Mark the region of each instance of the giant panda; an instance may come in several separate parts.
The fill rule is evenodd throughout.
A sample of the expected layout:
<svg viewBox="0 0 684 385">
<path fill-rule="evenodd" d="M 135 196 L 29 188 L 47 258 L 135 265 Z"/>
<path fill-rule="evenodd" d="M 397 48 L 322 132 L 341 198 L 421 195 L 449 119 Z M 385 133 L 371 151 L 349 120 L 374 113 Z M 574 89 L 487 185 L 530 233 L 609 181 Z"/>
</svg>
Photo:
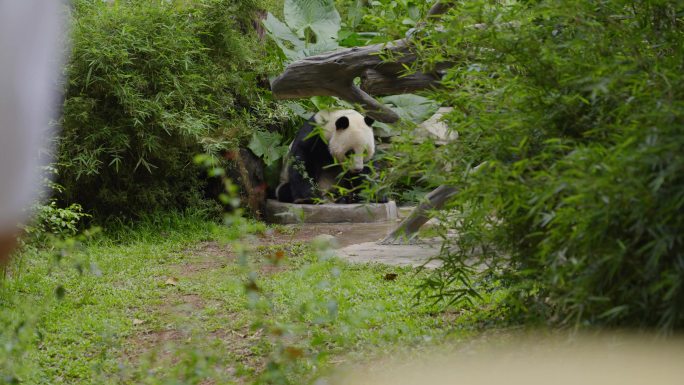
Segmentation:
<svg viewBox="0 0 684 385">
<path fill-rule="evenodd" d="M 365 165 L 375 154 L 375 140 L 372 127 L 374 120 L 354 110 L 321 110 L 300 128 L 290 148 L 286 162 L 281 173 L 280 183 L 276 190 L 276 197 L 280 202 L 299 203 L 313 203 L 317 198 L 321 198 L 336 185 L 352 190 L 357 187 L 362 180 L 371 170 Z M 348 196 L 337 198 L 338 202 L 351 203 L 355 198 Z"/>
</svg>

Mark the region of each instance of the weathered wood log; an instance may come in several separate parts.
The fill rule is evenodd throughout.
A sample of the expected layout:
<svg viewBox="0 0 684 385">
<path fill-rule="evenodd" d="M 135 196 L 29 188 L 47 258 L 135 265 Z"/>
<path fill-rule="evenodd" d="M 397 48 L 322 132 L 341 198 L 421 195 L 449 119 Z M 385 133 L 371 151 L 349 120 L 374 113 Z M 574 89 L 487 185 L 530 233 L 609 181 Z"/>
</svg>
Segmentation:
<svg viewBox="0 0 684 385">
<path fill-rule="evenodd" d="M 442 185 L 431 192 L 426 196 L 426 200 L 413 210 L 410 215 L 399 224 L 396 229 L 379 243 L 385 245 L 407 243 L 411 242 L 416 235 L 418 231 L 431 217 L 431 211 L 442 209 L 448 200 L 458 192 L 457 188 L 452 186 Z"/>
<path fill-rule="evenodd" d="M 441 79 L 441 75 L 437 73 L 433 74 L 429 74 L 418 72 L 408 75 L 400 77 L 400 73 L 387 74 L 374 69 L 367 69 L 361 77 L 361 89 L 371 95 L 387 95 L 409 93 L 433 87 L 438 87 Z"/>
<path fill-rule="evenodd" d="M 272 81 L 271 89 L 275 97 L 281 99 L 299 98 L 314 96 L 337 96 L 351 103 L 357 103 L 366 109 L 367 115 L 381 122 L 392 123 L 398 121 L 399 117 L 393 111 L 377 101 L 353 83 L 355 79 L 360 78 L 367 70 L 391 66 L 395 67 L 414 62 L 417 57 L 411 52 L 410 45 L 404 40 L 398 40 L 385 44 L 378 44 L 361 47 L 355 47 L 309 57 L 291 63 L 282 74 Z M 390 63 L 386 63 L 386 59 L 390 59 Z"/>
<path fill-rule="evenodd" d="M 405 219 L 385 238 L 377 243 L 386 245 L 408 243 L 412 242 L 420 228 L 430 219 L 434 210 L 441 210 L 451 197 L 453 197 L 458 191 L 458 187 L 446 185 L 441 185 L 427 195 L 426 200 L 414 209 L 409 216 Z M 484 162 L 468 171 L 469 176 L 477 172 L 485 166 L 486 162 Z"/>
<path fill-rule="evenodd" d="M 449 1 L 437 1 L 431 8 L 428 12 L 428 17 L 436 17 L 440 16 L 445 13 L 451 8 L 452 4 L 449 4 Z"/>
<path fill-rule="evenodd" d="M 358 103 L 365 109 L 368 116 L 385 123 L 393 123 L 399 120 L 399 116 L 390 109 L 371 97 L 368 93 L 375 94 L 389 94 L 413 91 L 426 88 L 436 84 L 439 80 L 437 74 L 424 74 L 418 73 L 402 78 L 405 66 L 415 62 L 416 56 L 412 51 L 410 44 L 405 38 L 387 43 L 345 49 L 309 57 L 291 63 L 282 74 L 272 81 L 271 90 L 276 98 L 285 99 L 319 96 L 336 96 L 352 103 Z M 428 12 L 428 17 L 437 18 L 451 7 L 450 1 L 437 1 Z M 357 79 L 366 77 L 365 87 L 360 88 L 354 84 Z M 377 74 L 381 74 L 386 78 L 380 78 Z"/>
</svg>

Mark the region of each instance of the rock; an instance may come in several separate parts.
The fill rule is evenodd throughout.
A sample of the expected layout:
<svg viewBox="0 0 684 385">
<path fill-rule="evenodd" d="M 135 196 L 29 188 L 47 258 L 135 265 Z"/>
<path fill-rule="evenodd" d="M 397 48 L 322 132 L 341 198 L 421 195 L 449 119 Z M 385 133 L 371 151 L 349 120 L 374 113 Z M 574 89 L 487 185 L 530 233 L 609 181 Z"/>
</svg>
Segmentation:
<svg viewBox="0 0 684 385">
<path fill-rule="evenodd" d="M 419 243 L 407 245 L 380 245 L 376 242 L 366 242 L 347 246 L 336 251 L 335 255 L 344 260 L 356 263 L 379 263 L 388 265 L 403 266 L 412 266 L 416 267 L 424 265 L 427 268 L 435 268 L 441 265 L 441 261 L 432 259 L 440 254 L 441 246 L 441 241 L 437 239 L 423 241 Z"/>
<path fill-rule="evenodd" d="M 332 235 L 328 234 L 320 234 L 313 239 L 313 243 L 320 248 L 331 248 L 335 249 L 339 247 L 339 243 L 336 237 Z"/>
<path fill-rule="evenodd" d="M 442 107 L 431 117 L 419 125 L 418 126 L 415 131 L 415 135 L 419 142 L 427 138 L 431 138 L 435 140 L 435 143 L 442 145 L 458 140 L 458 133 L 454 130 L 449 128 L 447 124 L 442 121 L 443 116 L 451 112 L 454 109 L 450 107 Z"/>
</svg>

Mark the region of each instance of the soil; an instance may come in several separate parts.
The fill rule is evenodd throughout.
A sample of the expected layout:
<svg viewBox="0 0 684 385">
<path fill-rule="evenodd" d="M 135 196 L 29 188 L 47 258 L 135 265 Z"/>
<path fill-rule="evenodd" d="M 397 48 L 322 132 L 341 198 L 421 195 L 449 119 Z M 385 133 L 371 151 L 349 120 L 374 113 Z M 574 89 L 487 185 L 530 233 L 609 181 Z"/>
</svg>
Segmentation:
<svg viewBox="0 0 684 385">
<path fill-rule="evenodd" d="M 263 358 L 254 354 L 251 349 L 256 339 L 262 338 L 259 333 L 244 327 L 237 330 L 223 329 L 202 332 L 201 320 L 194 316 L 210 305 L 196 294 L 168 295 L 157 308 L 148 311 L 159 314 L 159 319 L 166 320 L 182 319 L 182 322 L 172 322 L 161 327 L 140 325 L 142 330 L 131 337 L 125 345 L 124 354 L 129 362 L 135 363 L 146 357 L 155 367 L 162 368 L 178 361 L 179 348 L 189 341 L 199 338 L 210 344 L 219 341 L 229 347 L 232 354 L 242 365 L 257 371 L 265 365 Z M 369 243 L 382 239 L 393 229 L 396 223 L 391 223 L 345 224 L 308 224 L 283 226 L 281 231 L 273 230 L 249 240 L 249 246 L 257 249 L 261 247 L 283 246 L 298 242 L 309 242 L 319 237 L 324 236 L 342 251 L 347 247 Z M 223 268 L 235 261 L 236 257 L 230 245 L 213 241 L 201 243 L 193 247 L 182 251 L 184 262 L 173 267 L 176 273 L 166 281 L 167 285 L 174 285 L 181 281 L 190 280 L 203 272 Z M 283 267 L 263 263 L 259 270 L 263 274 L 272 274 L 281 271 Z M 233 378 L 239 382 L 239 376 L 232 376 L 236 368 L 227 368 Z M 187 329 L 180 329 L 172 325 L 187 325 Z M 206 384 L 214 383 L 207 380 Z M 230 320 L 230 313 L 226 315 Z"/>
</svg>

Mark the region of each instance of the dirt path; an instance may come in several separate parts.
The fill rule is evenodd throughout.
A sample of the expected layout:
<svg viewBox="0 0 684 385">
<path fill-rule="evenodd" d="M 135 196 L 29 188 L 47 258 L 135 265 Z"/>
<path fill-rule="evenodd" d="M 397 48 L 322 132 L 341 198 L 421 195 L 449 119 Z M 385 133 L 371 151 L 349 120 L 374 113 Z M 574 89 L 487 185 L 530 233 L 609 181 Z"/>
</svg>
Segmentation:
<svg viewBox="0 0 684 385">
<path fill-rule="evenodd" d="M 200 295 L 203 275 L 237 266 L 236 256 L 231 245 L 213 241 L 200 243 L 182 251 L 183 263 L 169 266 L 169 276 L 157 278 L 163 282 L 165 293 L 157 304 L 150 306 L 149 313 L 152 320 L 149 324 L 140 320 L 132 320 L 140 323 L 141 330 L 126 340 L 123 356 L 132 368 L 142 368 L 161 377 L 181 360 L 199 360 L 215 351 L 228 352 L 228 356 L 223 357 L 223 362 L 216 363 L 211 377 L 219 378 L 223 381 L 206 380 L 200 383 L 206 385 L 221 383 L 225 380 L 235 383 L 245 383 L 246 375 L 264 368 L 265 358 L 253 353 L 252 348 L 262 337 L 259 330 L 251 330 L 247 320 L 227 309 L 225 302 L 209 300 Z M 316 235 L 287 232 L 271 232 L 260 237 L 252 247 L 286 245 L 301 239 L 308 240 Z M 218 327 L 207 320 L 208 311 L 222 323 Z M 135 374 L 130 374 L 127 382 L 136 383 Z"/>
<path fill-rule="evenodd" d="M 148 365 L 152 371 L 161 371 L 190 356 L 203 353 L 196 350 L 199 345 L 208 351 L 220 345 L 231 354 L 225 360 L 234 364 L 217 365 L 220 376 L 239 383 L 243 381 L 245 373 L 260 371 L 265 364 L 265 358 L 253 352 L 253 348 L 262 337 L 259 331 L 251 330 L 246 320 L 242 319 L 226 310 L 225 304 L 218 301 L 214 303 L 204 298 L 194 290 L 192 285 L 201 285 L 202 275 L 236 265 L 236 257 L 230 245 L 213 241 L 201 243 L 182 251 L 184 263 L 170 267 L 170 276 L 162 278 L 167 292 L 150 312 L 158 322 L 143 326 L 141 331 L 129 338 L 123 355 L 135 366 Z M 336 253 L 339 257 L 354 262 L 376 262 L 399 265 L 419 265 L 423 263 L 426 249 L 430 255 L 436 250 L 422 246 L 379 246 L 375 244 L 393 229 L 394 223 L 372 223 L 368 224 L 317 224 L 284 226 L 281 231 L 269 231 L 250 241 L 248 246 L 257 250 L 262 247 L 288 247 L 294 243 L 311 241 L 321 236 L 327 237 L 337 248 Z M 224 323 L 218 327 L 208 326 L 203 318 L 208 310 L 214 309 L 221 316 Z M 262 273 L 274 273 L 279 267 L 265 265 L 260 268 Z M 211 384 L 215 382 L 209 381 L 204 384 Z"/>
</svg>

